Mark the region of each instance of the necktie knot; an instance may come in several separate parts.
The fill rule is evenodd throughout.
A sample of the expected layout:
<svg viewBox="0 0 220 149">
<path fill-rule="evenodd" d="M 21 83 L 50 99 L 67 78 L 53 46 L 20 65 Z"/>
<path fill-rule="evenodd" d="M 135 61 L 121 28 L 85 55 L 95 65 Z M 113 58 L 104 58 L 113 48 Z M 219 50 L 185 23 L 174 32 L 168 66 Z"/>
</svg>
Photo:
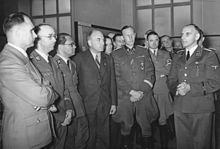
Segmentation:
<svg viewBox="0 0 220 149">
<path fill-rule="evenodd" d="M 69 69 L 71 70 L 70 60 L 67 60 L 67 64 Z"/>
<path fill-rule="evenodd" d="M 187 62 L 190 57 L 190 53 L 188 49 L 186 57 Z"/>
</svg>

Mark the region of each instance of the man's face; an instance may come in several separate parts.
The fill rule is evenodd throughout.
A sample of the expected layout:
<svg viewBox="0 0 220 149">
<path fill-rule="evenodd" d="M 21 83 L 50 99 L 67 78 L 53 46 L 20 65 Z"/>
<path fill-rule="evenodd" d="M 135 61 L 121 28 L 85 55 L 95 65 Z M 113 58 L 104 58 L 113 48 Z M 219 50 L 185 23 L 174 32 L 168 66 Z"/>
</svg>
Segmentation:
<svg viewBox="0 0 220 149">
<path fill-rule="evenodd" d="M 40 39 L 38 42 L 38 46 L 40 46 L 45 53 L 48 53 L 54 49 L 54 45 L 56 41 L 56 35 L 54 30 L 51 26 L 45 25 L 40 27 L 41 28 L 38 34 L 38 36 Z"/>
<path fill-rule="evenodd" d="M 111 53 L 113 48 L 111 39 L 107 38 L 106 39 L 105 44 L 106 44 L 105 48 L 105 52 L 106 54 L 110 54 Z"/>
<path fill-rule="evenodd" d="M 66 38 L 65 36 L 66 40 L 65 44 L 61 45 L 62 47 L 63 45 L 63 49 L 62 49 L 64 53 L 67 57 L 71 57 L 71 56 L 75 55 L 75 51 L 76 47 L 75 43 L 70 36 L 66 36 Z"/>
<path fill-rule="evenodd" d="M 120 48 L 124 45 L 124 41 L 123 36 L 117 36 L 115 40 L 115 47 L 116 49 Z"/>
<path fill-rule="evenodd" d="M 128 47 L 133 47 L 135 40 L 135 38 L 136 34 L 135 34 L 133 29 L 131 28 L 126 28 L 128 29 L 124 29 L 122 32 L 125 43 L 125 45 L 130 46 Z"/>
<path fill-rule="evenodd" d="M 159 45 L 159 37 L 156 35 L 152 34 L 148 36 L 148 47 L 151 49 L 157 49 Z"/>
<path fill-rule="evenodd" d="M 197 41 L 199 38 L 199 34 L 194 27 L 195 26 L 189 25 L 191 26 L 187 26 L 182 29 L 182 34 L 181 38 L 183 47 L 186 48 L 190 48 L 196 45 L 197 45 Z"/>
<path fill-rule="evenodd" d="M 161 37 L 161 42 L 163 47 L 167 48 L 171 48 L 172 46 L 172 41 L 169 37 L 165 36 L 162 38 Z"/>
<path fill-rule="evenodd" d="M 19 28 L 21 34 L 20 35 L 18 38 L 20 38 L 25 45 L 26 48 L 33 46 L 35 38 L 36 38 L 36 35 L 33 29 L 34 27 L 33 23 L 31 21 L 28 17 L 24 16 L 24 22 Z"/>
<path fill-rule="evenodd" d="M 94 31 L 91 35 L 88 41 L 88 42 L 90 49 L 94 51 L 95 52 L 99 53 L 103 51 L 104 49 L 104 38 L 103 34 L 99 31 Z"/>
</svg>

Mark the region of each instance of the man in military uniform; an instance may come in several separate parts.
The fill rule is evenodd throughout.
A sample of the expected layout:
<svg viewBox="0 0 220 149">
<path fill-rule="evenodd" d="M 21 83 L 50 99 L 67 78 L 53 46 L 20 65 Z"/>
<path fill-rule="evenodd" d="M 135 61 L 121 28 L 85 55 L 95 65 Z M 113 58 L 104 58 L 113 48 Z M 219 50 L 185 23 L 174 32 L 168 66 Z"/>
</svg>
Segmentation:
<svg viewBox="0 0 220 149">
<path fill-rule="evenodd" d="M 214 110 L 214 98 L 213 93 L 220 88 L 220 69 L 219 65 L 218 60 L 214 52 L 200 47 L 197 42 L 200 40 L 200 30 L 195 24 L 191 24 L 185 26 L 182 30 L 182 38 L 181 36 L 183 47 L 186 49 L 182 52 L 180 52 L 176 55 L 174 57 L 170 72 L 168 76 L 168 85 L 171 92 L 175 95 L 174 104 L 174 115 L 176 132 L 177 146 L 178 149 L 208 149 L 210 148 L 212 117 Z"/>
<path fill-rule="evenodd" d="M 158 114 L 158 110 L 155 101 L 152 96 L 152 88 L 155 80 L 154 67 L 149 54 L 145 49 L 139 46 L 134 46 L 135 38 L 135 32 L 133 26 L 125 26 L 121 29 L 125 42 L 125 46 L 115 51 L 113 51 L 112 55 L 114 59 L 118 96 L 118 109 L 117 114 L 113 115 L 113 119 L 117 122 L 121 124 L 121 133 L 123 137 L 123 144 L 124 148 L 129 148 L 129 136 L 133 125 L 135 120 L 134 117 L 135 116 L 137 122 L 141 128 L 143 139 L 144 144 L 144 148 L 149 148 L 149 142 L 151 134 L 151 122 L 157 118 Z"/>
<path fill-rule="evenodd" d="M 168 147 L 168 137 L 169 139 L 168 132 L 168 119 L 171 114 L 173 114 L 172 103 L 172 99 L 170 95 L 169 90 L 166 83 L 167 77 L 170 69 L 171 63 L 171 58 L 169 52 L 158 48 L 159 44 L 159 37 L 157 33 L 153 31 L 150 31 L 147 36 L 148 48 L 155 68 L 155 72 L 156 80 L 153 89 L 154 97 L 157 103 L 159 110 L 160 115 L 158 119 L 159 124 L 160 136 L 161 149 L 167 149 Z"/>
<path fill-rule="evenodd" d="M 37 37 L 35 41 L 35 47 L 34 51 L 31 52 L 30 57 L 31 60 L 36 67 L 45 79 L 48 80 L 56 92 L 59 94 L 60 98 L 55 103 L 55 107 L 57 107 L 57 111 L 53 113 L 54 118 L 55 122 L 55 129 L 57 137 L 55 138 L 49 148 L 54 148 L 59 149 L 64 148 L 65 141 L 67 132 L 67 125 L 69 125 L 71 121 L 71 119 L 73 115 L 73 109 L 71 100 L 67 92 L 66 91 L 64 84 L 63 76 L 60 69 L 55 65 L 55 63 L 52 58 L 48 53 L 53 50 L 55 42 L 56 42 L 56 35 L 54 29 L 48 24 L 40 24 L 36 30 Z"/>
<path fill-rule="evenodd" d="M 56 64 L 60 69 L 62 72 L 64 77 L 65 87 L 67 89 L 73 103 L 75 112 L 75 116 L 72 122 L 68 127 L 68 131 L 65 145 L 65 149 L 85 149 L 87 141 L 89 136 L 88 125 L 87 119 L 85 115 L 85 110 L 83 102 L 81 97 L 79 94 L 77 89 L 78 79 L 76 72 L 76 64 L 69 58 L 74 55 L 75 55 L 75 49 L 76 47 L 74 42 L 70 35 L 66 33 L 60 33 L 58 36 L 55 46 L 57 53 L 53 58 L 55 60 Z"/>
</svg>

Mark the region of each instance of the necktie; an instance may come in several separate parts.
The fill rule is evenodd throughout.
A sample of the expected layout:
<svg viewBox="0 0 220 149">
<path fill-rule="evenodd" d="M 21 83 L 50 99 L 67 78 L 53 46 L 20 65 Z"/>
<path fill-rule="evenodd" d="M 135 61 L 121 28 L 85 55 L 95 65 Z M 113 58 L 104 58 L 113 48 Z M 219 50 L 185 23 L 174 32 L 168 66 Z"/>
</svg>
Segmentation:
<svg viewBox="0 0 220 149">
<path fill-rule="evenodd" d="M 187 62 L 190 57 L 190 53 L 188 49 L 186 57 Z"/>
<path fill-rule="evenodd" d="M 96 55 L 95 59 L 96 65 L 97 63 L 98 68 L 100 68 L 100 62 L 98 56 L 99 55 Z"/>
<path fill-rule="evenodd" d="M 71 70 L 71 67 L 70 60 L 67 60 L 67 64 L 69 69 Z"/>
</svg>

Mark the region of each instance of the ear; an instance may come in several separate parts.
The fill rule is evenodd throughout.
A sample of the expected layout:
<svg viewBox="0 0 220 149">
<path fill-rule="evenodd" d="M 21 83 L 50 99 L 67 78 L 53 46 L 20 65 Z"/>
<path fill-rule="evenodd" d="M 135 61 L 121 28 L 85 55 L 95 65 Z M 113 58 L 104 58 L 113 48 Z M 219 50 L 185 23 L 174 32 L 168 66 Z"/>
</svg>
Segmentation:
<svg viewBox="0 0 220 149">
<path fill-rule="evenodd" d="M 92 44 L 91 45 L 91 40 L 88 40 L 88 44 L 90 48 Z"/>
<path fill-rule="evenodd" d="M 200 36 L 200 34 L 198 32 L 196 35 L 196 40 L 199 40 Z"/>
</svg>

